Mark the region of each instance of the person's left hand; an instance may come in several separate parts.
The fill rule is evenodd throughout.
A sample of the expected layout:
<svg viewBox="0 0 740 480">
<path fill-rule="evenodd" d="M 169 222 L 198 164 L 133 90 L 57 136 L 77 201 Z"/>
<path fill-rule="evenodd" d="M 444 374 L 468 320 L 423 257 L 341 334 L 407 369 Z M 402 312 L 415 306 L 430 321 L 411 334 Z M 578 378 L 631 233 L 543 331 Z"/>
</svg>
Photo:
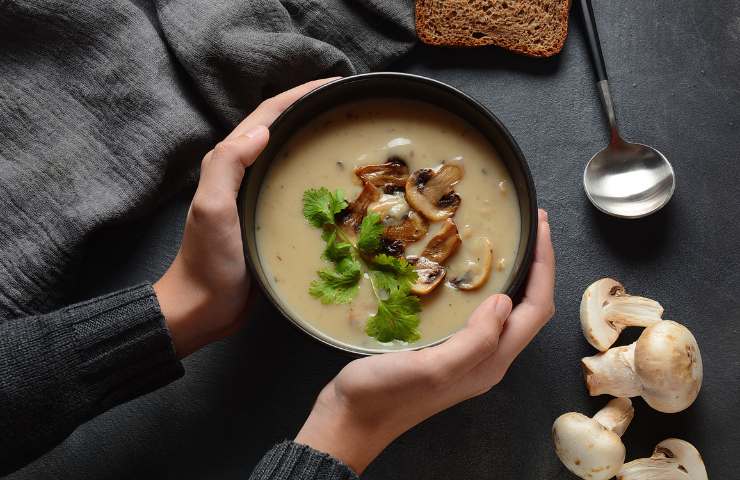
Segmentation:
<svg viewBox="0 0 740 480">
<path fill-rule="evenodd" d="M 201 166 L 200 180 L 187 217 L 182 243 L 176 258 L 161 279 L 153 285 L 178 355 L 182 358 L 205 345 L 228 335 L 239 327 L 247 305 L 250 282 L 244 258 L 236 199 L 246 168 L 251 165 L 267 144 L 269 137 L 268 126 L 291 104 L 310 91 L 334 79 L 330 78 L 309 82 L 264 101 L 223 140 L 204 156 Z"/>
<path fill-rule="evenodd" d="M 501 381 L 513 361 L 554 314 L 554 284 L 555 262 L 547 213 L 540 211 L 535 257 L 522 301 L 512 311 L 512 302 L 508 296 L 501 294 L 490 296 L 474 311 L 465 327 L 442 344 L 421 350 L 382 354 L 357 360 L 348 364 L 321 392 L 308 418 L 294 441 L 331 455 L 347 464 L 358 474 L 394 439 L 423 420 L 462 401 L 486 392 Z"/>
</svg>

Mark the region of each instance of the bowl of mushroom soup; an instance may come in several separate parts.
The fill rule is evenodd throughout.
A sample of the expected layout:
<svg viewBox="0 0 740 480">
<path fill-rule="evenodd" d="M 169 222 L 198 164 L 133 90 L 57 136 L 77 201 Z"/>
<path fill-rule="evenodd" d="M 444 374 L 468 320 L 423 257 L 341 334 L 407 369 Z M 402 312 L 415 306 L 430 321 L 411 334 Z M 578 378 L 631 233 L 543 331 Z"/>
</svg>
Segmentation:
<svg viewBox="0 0 740 480">
<path fill-rule="evenodd" d="M 510 133 L 488 109 L 459 90 L 430 78 L 398 73 L 372 73 L 340 79 L 316 89 L 293 104 L 271 125 L 271 142 L 249 170 L 241 188 L 238 201 L 246 257 L 255 278 L 269 299 L 293 324 L 316 339 L 335 348 L 362 355 L 420 348 L 440 343 L 460 329 L 476 306 L 490 294 L 502 292 L 516 298 L 527 276 L 533 255 L 537 224 L 537 206 L 534 185 L 525 158 Z"/>
</svg>

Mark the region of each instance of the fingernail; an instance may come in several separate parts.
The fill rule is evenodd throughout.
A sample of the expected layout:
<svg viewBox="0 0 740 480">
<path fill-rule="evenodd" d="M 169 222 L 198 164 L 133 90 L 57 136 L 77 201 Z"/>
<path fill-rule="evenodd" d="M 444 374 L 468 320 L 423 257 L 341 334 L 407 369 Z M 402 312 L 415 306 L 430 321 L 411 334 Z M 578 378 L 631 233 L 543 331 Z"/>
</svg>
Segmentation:
<svg viewBox="0 0 740 480">
<path fill-rule="evenodd" d="M 511 302 L 509 298 L 505 295 L 498 295 L 496 299 L 495 311 L 496 317 L 504 317 L 508 316 L 511 310 Z"/>
<path fill-rule="evenodd" d="M 264 126 L 261 125 L 254 127 L 242 135 L 245 136 L 250 139 L 263 135 L 265 130 L 268 129 Z"/>
</svg>

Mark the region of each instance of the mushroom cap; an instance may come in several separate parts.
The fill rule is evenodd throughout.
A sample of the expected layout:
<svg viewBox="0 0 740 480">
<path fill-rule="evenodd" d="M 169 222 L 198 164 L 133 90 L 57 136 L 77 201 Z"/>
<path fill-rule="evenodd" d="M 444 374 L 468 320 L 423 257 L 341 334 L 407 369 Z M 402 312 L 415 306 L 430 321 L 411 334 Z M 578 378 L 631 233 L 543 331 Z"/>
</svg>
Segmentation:
<svg viewBox="0 0 740 480">
<path fill-rule="evenodd" d="M 462 242 L 458 233 L 458 229 L 454 221 L 449 217 L 444 223 L 441 229 L 431 238 L 420 255 L 433 261 L 441 264 L 451 256 L 458 248 Z"/>
<path fill-rule="evenodd" d="M 583 293 L 580 306 L 580 317 L 582 330 L 588 342 L 599 351 L 607 351 L 617 339 L 622 329 L 606 320 L 606 313 L 604 308 L 611 298 L 615 297 L 617 293 L 624 293 L 625 289 L 621 283 L 611 278 L 603 278 L 591 284 Z"/>
<path fill-rule="evenodd" d="M 415 256 L 411 255 L 406 257 L 407 262 L 412 265 L 418 276 L 416 282 L 411 288 L 411 292 L 418 295 L 427 295 L 437 287 L 442 281 L 446 274 L 446 269 L 436 262 L 422 256 Z"/>
<path fill-rule="evenodd" d="M 612 478 L 622 467 L 625 457 L 626 451 L 619 435 L 609 430 L 595 420 L 577 412 L 571 412 L 562 415 L 556 419 L 553 425 L 552 433 L 556 454 L 564 465 L 573 473 L 583 479 L 596 480 L 606 480 Z"/>
<path fill-rule="evenodd" d="M 369 183 L 382 190 L 386 193 L 398 191 L 403 191 L 409 175 L 409 170 L 405 161 L 397 156 L 391 156 L 385 163 L 366 165 L 355 168 L 354 173 L 365 183 Z"/>
<path fill-rule="evenodd" d="M 675 413 L 688 408 L 695 400 L 701 387 L 703 376 L 703 368 L 699 347 L 694 337 L 686 327 L 673 321 L 665 320 L 646 328 L 636 342 L 634 363 L 636 372 L 642 382 L 643 388 L 642 396 L 652 408 L 665 413 Z"/>
<path fill-rule="evenodd" d="M 691 480 L 709 480 L 702 457 L 696 448 L 690 443 L 679 439 L 671 438 L 663 441 L 657 445 L 651 458 L 643 458 L 632 461 L 624 465 L 617 475 L 617 480 L 659 480 L 663 479 L 678 480 L 682 479 Z"/>
<path fill-rule="evenodd" d="M 620 282 L 610 278 L 603 278 L 591 284 L 583 294 L 580 307 L 580 318 L 583 333 L 590 344 L 600 351 L 605 351 L 613 345 L 624 328 L 628 326 L 642 326 L 646 327 L 660 321 L 663 313 L 663 307 L 657 302 L 651 299 L 637 296 L 628 295 Z"/>
<path fill-rule="evenodd" d="M 491 274 L 493 259 L 493 249 L 490 240 L 486 237 L 479 237 L 466 243 L 470 248 L 470 252 L 473 256 L 466 260 L 464 265 L 465 267 L 463 272 L 456 275 L 449 280 L 449 285 L 460 290 L 474 290 L 484 285 L 488 280 Z"/>
</svg>

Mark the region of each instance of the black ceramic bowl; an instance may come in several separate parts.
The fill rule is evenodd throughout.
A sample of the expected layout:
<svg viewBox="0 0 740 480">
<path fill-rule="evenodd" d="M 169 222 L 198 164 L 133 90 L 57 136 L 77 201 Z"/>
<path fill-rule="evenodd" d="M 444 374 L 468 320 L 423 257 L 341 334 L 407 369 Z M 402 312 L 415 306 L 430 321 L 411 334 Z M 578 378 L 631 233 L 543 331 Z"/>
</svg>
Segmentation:
<svg viewBox="0 0 740 480">
<path fill-rule="evenodd" d="M 537 206 L 535 189 L 527 163 L 514 139 L 498 118 L 482 105 L 461 91 L 438 81 L 415 75 L 388 72 L 364 74 L 341 79 L 325 85 L 304 96 L 287 109 L 270 127 L 271 137 L 269 144 L 250 169 L 242 185 L 238 200 L 245 254 L 254 277 L 275 306 L 296 326 L 318 340 L 335 348 L 357 354 L 380 353 L 384 350 L 360 348 L 335 340 L 307 324 L 293 317 L 269 282 L 265 270 L 261 264 L 256 241 L 255 222 L 256 207 L 262 181 L 273 159 L 294 133 L 322 113 L 345 103 L 374 98 L 402 98 L 429 103 L 459 116 L 479 131 L 495 148 L 509 171 L 517 193 L 521 214 L 521 238 L 514 268 L 505 292 L 513 298 L 517 298 L 529 271 L 533 256 L 537 226 Z M 434 343 L 441 343 L 445 338 Z"/>
</svg>

